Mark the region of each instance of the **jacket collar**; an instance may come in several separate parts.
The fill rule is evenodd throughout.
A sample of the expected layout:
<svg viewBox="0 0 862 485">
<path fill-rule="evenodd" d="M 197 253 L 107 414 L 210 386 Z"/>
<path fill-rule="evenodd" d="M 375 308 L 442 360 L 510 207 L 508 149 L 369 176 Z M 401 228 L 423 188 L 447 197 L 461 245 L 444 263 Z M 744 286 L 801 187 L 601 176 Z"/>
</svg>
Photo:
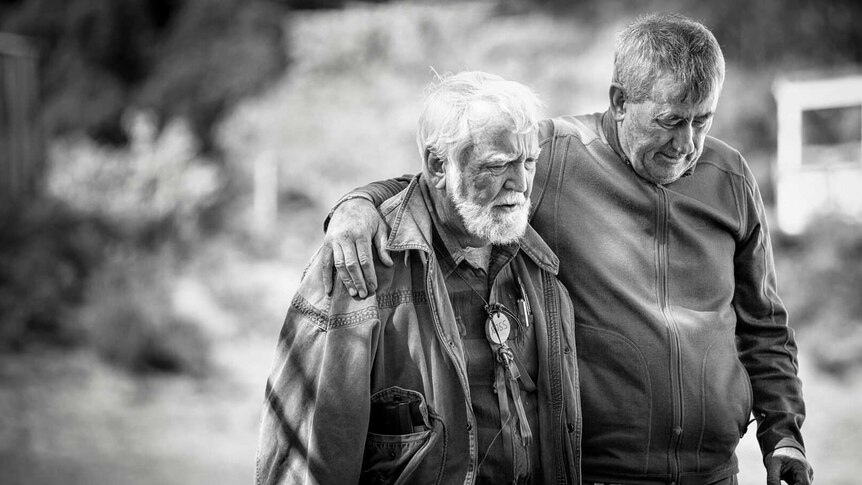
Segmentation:
<svg viewBox="0 0 862 485">
<path fill-rule="evenodd" d="M 430 211 L 434 210 L 428 187 L 422 175 L 417 174 L 405 190 L 382 204 L 380 208 L 390 226 L 390 234 L 386 244 L 386 249 L 392 251 L 402 251 L 417 249 L 429 254 L 433 253 L 432 244 L 434 227 Z M 559 259 L 529 224 L 524 235 L 518 242 L 519 249 L 543 269 L 556 275 L 559 269 Z"/>
<path fill-rule="evenodd" d="M 614 119 L 610 109 L 607 109 L 602 115 L 601 122 L 602 132 L 601 134 L 603 139 L 613 150 L 628 166 L 632 166 L 631 162 L 625 154 L 620 143 L 617 123 Z M 683 174 L 682 177 L 690 176 L 693 172 L 697 164 L 697 159 Z"/>
</svg>

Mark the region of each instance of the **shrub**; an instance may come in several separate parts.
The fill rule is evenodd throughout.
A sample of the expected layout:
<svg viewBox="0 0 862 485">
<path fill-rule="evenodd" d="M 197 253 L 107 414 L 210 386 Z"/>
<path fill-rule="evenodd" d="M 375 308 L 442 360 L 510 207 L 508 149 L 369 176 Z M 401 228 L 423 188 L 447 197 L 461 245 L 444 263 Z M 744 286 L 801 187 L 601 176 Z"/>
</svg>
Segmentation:
<svg viewBox="0 0 862 485">
<path fill-rule="evenodd" d="M 793 237 L 776 234 L 776 256 L 781 286 L 781 293 L 790 312 L 792 326 L 800 331 L 800 346 L 810 353 L 819 367 L 835 375 L 843 375 L 852 369 L 862 366 L 862 300 L 858 297 L 862 284 L 862 225 L 844 220 L 824 219 L 809 229 L 804 235 Z"/>
<path fill-rule="evenodd" d="M 130 149 L 120 149 L 103 146 L 86 139 L 57 140 L 50 146 L 49 155 L 50 170 L 46 182 L 48 192 L 54 197 L 63 201 L 79 212 L 100 218 L 120 228 L 126 236 L 141 237 L 156 232 L 165 240 L 194 240 L 197 236 L 199 219 L 202 214 L 219 204 L 224 184 L 222 174 L 214 162 L 201 156 L 199 143 L 186 122 L 179 120 L 172 121 L 156 136 L 157 122 L 153 114 L 133 111 L 126 116 L 126 129 L 131 139 Z"/>
<path fill-rule="evenodd" d="M 23 0 L 6 5 L 0 1 L 0 30 L 31 36 L 40 43 L 42 107 L 41 117 L 48 135 L 86 134 L 102 142 L 124 144 L 127 140 L 121 126 L 122 115 L 127 104 L 138 104 L 157 110 L 166 120 L 176 116 L 187 117 L 204 145 L 208 145 L 210 127 L 241 95 L 258 89 L 283 71 L 287 63 L 284 53 L 281 24 L 287 10 L 283 3 L 270 0 L 186 0 L 179 2 L 139 0 Z"/>
<path fill-rule="evenodd" d="M 109 227 L 97 218 L 85 217 L 56 202 L 38 201 L 22 207 L 7 207 L 0 211 L 0 223 L 4 229 L 0 233 L 0 349 L 22 349 L 32 344 L 43 343 L 70 345 L 80 341 L 80 332 L 69 321 L 69 310 L 82 301 L 85 283 L 93 268 L 101 260 L 104 247 L 115 237 Z"/>
<path fill-rule="evenodd" d="M 206 374 L 210 366 L 211 341 L 197 323 L 174 314 L 171 299 L 175 271 L 172 258 L 169 254 L 143 255 L 133 252 L 116 252 L 94 276 L 88 285 L 86 301 L 77 312 L 76 317 L 88 343 L 106 360 L 123 368 L 140 373 L 155 372 L 184 373 L 199 376 Z"/>
</svg>

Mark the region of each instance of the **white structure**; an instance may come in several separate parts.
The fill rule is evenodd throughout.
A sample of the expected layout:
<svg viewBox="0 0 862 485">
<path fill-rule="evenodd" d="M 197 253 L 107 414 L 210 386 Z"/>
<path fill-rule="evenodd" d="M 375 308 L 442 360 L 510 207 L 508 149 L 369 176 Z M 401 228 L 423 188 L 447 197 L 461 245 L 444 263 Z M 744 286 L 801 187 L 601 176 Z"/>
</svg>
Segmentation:
<svg viewBox="0 0 862 485">
<path fill-rule="evenodd" d="M 773 171 L 776 191 L 776 204 L 778 227 L 788 233 L 801 233 L 811 220 L 819 214 L 832 213 L 847 215 L 862 222 L 862 76 L 800 81 L 778 80 L 772 88 L 776 99 L 778 116 L 778 138 L 777 161 Z M 857 107 L 859 111 L 860 134 L 858 139 L 852 139 L 837 145 L 806 145 L 803 136 L 803 112 L 808 111 Z"/>
</svg>

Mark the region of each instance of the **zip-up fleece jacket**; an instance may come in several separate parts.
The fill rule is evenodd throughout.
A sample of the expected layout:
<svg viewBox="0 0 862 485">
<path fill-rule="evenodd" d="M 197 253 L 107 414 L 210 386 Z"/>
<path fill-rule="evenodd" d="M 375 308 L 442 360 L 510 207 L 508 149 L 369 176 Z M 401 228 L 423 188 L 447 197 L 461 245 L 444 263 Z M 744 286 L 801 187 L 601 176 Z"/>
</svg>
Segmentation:
<svg viewBox="0 0 862 485">
<path fill-rule="evenodd" d="M 764 456 L 779 446 L 793 446 L 804 452 L 800 430 L 805 411 L 797 371 L 797 349 L 784 306 L 778 296 L 771 244 L 761 196 L 752 173 L 740 153 L 716 138 L 707 137 L 702 156 L 683 178 L 661 186 L 638 176 L 622 154 L 613 117 L 608 113 L 560 118 L 544 123 L 534 193 L 535 213 L 531 223 L 564 262 L 559 274 L 575 302 L 583 416 L 583 473 L 586 479 L 603 482 L 701 484 L 738 472 L 734 451 L 749 422 L 752 410 L 758 422 L 758 438 Z"/>
<path fill-rule="evenodd" d="M 559 276 L 574 301 L 583 422 L 582 471 L 584 480 L 603 483 L 692 485 L 708 483 L 738 473 L 735 449 L 753 414 L 758 423 L 757 436 L 764 456 L 779 446 L 792 446 L 804 452 L 800 430 L 805 413 L 797 367 L 797 348 L 784 305 L 778 297 L 771 244 L 761 195 L 749 167 L 737 150 L 707 135 L 702 156 L 682 179 L 662 186 L 638 176 L 620 149 L 615 122 L 609 112 L 544 121 L 541 126 L 541 149 L 532 195 L 534 214 L 530 223 L 561 259 Z M 404 177 L 370 185 L 355 192 L 378 203 L 405 183 Z"/>
<path fill-rule="evenodd" d="M 405 190 L 380 207 L 391 230 L 387 245 L 396 264 L 389 268 L 375 260 L 378 283 L 376 293 L 363 300 L 351 298 L 341 284 L 335 286 L 331 297 L 324 292 L 319 250 L 309 265 L 286 316 L 266 390 L 256 467 L 256 484 L 340 484 L 370 483 L 473 484 L 480 460 L 476 423 L 471 404 L 464 348 L 441 271 L 432 248 L 432 205 L 418 175 Z M 533 312 L 539 368 L 536 384 L 540 427 L 534 438 L 540 446 L 545 483 L 579 484 L 580 422 L 573 313 L 570 297 L 555 276 L 560 261 L 530 227 L 516 255 L 493 282 L 491 295 L 514 291 L 513 271 L 520 277 Z M 413 402 L 418 415 L 412 416 L 413 432 L 400 435 L 369 433 L 371 402 Z"/>
</svg>

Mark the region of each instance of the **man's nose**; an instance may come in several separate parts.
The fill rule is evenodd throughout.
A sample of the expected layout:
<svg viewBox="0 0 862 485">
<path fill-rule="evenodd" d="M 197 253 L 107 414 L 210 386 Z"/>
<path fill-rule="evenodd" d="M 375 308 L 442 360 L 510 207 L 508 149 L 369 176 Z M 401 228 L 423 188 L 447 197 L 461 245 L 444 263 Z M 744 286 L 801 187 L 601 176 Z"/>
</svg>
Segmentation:
<svg viewBox="0 0 862 485">
<path fill-rule="evenodd" d="M 691 123 L 681 123 L 679 127 L 675 130 L 673 140 L 673 147 L 679 155 L 688 155 L 695 151 L 694 140 L 694 129 Z"/>
<path fill-rule="evenodd" d="M 507 179 L 504 187 L 509 190 L 521 193 L 526 192 L 528 184 L 527 178 L 529 175 L 526 170 L 524 162 L 519 162 L 517 163 L 511 163 L 507 172 Z"/>
</svg>

